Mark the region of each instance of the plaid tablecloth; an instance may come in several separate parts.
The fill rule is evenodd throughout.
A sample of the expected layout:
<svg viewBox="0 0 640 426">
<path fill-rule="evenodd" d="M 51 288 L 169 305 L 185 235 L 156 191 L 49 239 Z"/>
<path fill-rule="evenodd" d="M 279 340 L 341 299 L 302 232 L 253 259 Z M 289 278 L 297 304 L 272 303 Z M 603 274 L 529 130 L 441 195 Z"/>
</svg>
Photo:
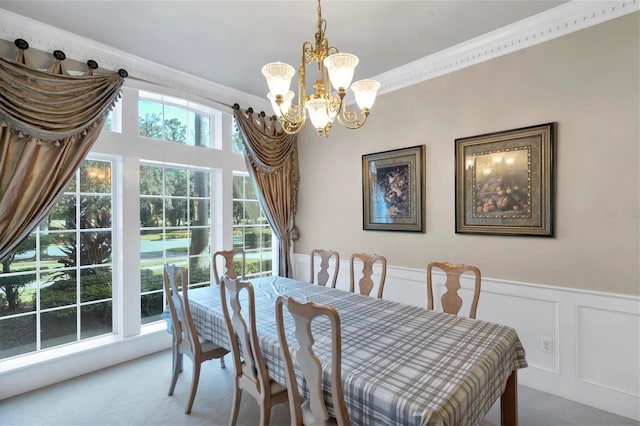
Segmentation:
<svg viewBox="0 0 640 426">
<path fill-rule="evenodd" d="M 281 384 L 286 384 L 275 322 L 275 301 L 278 295 L 285 294 L 303 301 L 312 301 L 333 306 L 340 314 L 342 337 L 342 374 L 345 399 L 351 421 L 355 425 L 478 425 L 502 393 L 513 370 L 527 367 L 525 352 L 514 329 L 501 325 L 430 311 L 425 309 L 315 285 L 280 277 L 269 277 L 251 280 L 255 290 L 258 334 L 270 376 Z M 228 348 L 229 342 L 221 308 L 219 287 L 211 286 L 189 291 L 190 304 L 197 329 L 202 336 Z M 314 333 L 323 365 L 329 365 L 328 322 L 314 323 Z M 285 323 L 290 344 L 295 345 L 292 320 L 285 312 Z M 329 382 L 328 370 L 325 379 Z"/>
</svg>

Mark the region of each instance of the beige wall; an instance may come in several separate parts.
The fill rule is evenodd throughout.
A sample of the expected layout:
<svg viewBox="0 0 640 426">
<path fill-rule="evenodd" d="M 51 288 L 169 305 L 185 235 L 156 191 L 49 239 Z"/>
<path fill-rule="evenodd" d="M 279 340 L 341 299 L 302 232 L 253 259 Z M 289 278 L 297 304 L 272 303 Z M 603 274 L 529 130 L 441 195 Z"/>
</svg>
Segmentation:
<svg viewBox="0 0 640 426">
<path fill-rule="evenodd" d="M 307 253 L 313 248 L 333 248 L 347 258 L 352 252 L 366 251 L 385 255 L 391 265 L 424 269 L 429 261 L 444 260 L 478 265 L 486 277 L 624 294 L 639 294 L 640 179 L 639 172 L 640 13 L 636 13 L 379 97 L 366 127 L 351 132 L 336 125 L 328 139 L 314 135 L 310 125 L 299 138 L 301 176 L 297 222 L 301 235 L 295 246 L 295 253 Z M 454 139 L 538 124 L 557 121 L 557 173 L 554 238 L 471 235 L 454 234 Z M 426 234 L 362 231 L 361 156 L 366 153 L 426 144 Z"/>
</svg>

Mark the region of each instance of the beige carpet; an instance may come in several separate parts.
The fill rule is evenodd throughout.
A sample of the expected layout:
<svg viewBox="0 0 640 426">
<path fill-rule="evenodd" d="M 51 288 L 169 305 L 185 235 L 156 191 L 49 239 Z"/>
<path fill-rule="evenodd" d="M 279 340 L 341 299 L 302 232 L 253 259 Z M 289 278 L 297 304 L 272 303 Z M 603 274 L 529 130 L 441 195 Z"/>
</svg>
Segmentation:
<svg viewBox="0 0 640 426">
<path fill-rule="evenodd" d="M 170 377 L 171 354 L 168 350 L 156 354 L 8 399 L 0 401 L 0 425 L 6 426 L 21 425 L 85 425 L 89 426 L 110 425 L 227 425 L 229 421 L 232 392 L 232 359 L 227 355 L 227 369 L 221 369 L 218 359 L 204 363 L 201 375 L 200 384 L 191 415 L 185 415 L 184 411 L 189 392 L 191 364 L 189 359 L 185 359 L 185 371 L 179 379 L 173 397 L 167 396 Z M 519 417 L 521 426 L 537 426 L 541 425 L 558 426 L 564 425 L 597 426 L 636 425 L 640 423 L 521 386 L 519 390 Z M 244 394 L 242 402 L 238 425 L 252 426 L 257 424 L 259 417 L 258 405 L 250 395 Z M 287 426 L 290 419 L 287 404 L 281 404 L 272 410 L 271 425 Z M 499 407 L 497 403 L 487 415 L 481 426 L 499 425 Z"/>
</svg>

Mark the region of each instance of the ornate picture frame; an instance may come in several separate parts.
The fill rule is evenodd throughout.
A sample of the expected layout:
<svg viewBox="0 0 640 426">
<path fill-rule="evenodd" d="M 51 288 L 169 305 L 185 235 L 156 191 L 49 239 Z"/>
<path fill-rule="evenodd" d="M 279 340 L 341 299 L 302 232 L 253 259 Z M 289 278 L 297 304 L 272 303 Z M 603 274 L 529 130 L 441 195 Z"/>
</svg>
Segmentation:
<svg viewBox="0 0 640 426">
<path fill-rule="evenodd" d="M 362 160 L 363 208 L 363 230 L 369 230 L 419 232 L 425 232 L 424 222 L 425 150 L 425 145 L 411 147 L 363 155 Z"/>
<path fill-rule="evenodd" d="M 455 139 L 456 170 L 455 175 L 456 210 L 455 233 L 461 233 L 553 237 L 553 208 L 555 185 L 555 142 L 556 122 L 481 135 Z"/>
</svg>

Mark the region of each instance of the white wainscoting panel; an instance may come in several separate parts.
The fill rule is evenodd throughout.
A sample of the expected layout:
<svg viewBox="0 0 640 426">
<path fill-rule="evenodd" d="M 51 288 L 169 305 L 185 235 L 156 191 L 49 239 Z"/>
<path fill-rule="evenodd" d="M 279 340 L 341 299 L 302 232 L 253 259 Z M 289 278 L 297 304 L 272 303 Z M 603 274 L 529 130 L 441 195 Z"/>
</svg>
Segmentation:
<svg viewBox="0 0 640 426">
<path fill-rule="evenodd" d="M 576 362 L 576 374 L 578 379 L 591 384 L 604 387 L 636 397 L 640 397 L 640 354 L 638 345 L 628 336 L 640 336 L 640 320 L 637 314 L 616 311 L 585 306 L 577 306 L 577 312 L 578 316 L 577 321 L 578 326 Z"/>
<path fill-rule="evenodd" d="M 636 420 L 640 422 L 640 297 L 494 279 L 483 276 L 477 319 L 504 324 L 515 328 L 526 351 L 529 367 L 518 372 L 520 384 Z M 383 298 L 426 308 L 426 270 L 398 267 L 389 265 Z M 293 254 L 293 266 L 295 277 L 304 281 L 309 281 L 309 254 Z M 349 290 L 349 259 L 341 259 L 337 288 Z M 466 304 L 472 296 L 473 279 L 463 277 L 461 295 Z M 445 276 L 441 274 L 434 276 L 435 297 L 438 301 L 444 289 Z M 542 340 L 550 343 L 543 349 Z"/>
</svg>

